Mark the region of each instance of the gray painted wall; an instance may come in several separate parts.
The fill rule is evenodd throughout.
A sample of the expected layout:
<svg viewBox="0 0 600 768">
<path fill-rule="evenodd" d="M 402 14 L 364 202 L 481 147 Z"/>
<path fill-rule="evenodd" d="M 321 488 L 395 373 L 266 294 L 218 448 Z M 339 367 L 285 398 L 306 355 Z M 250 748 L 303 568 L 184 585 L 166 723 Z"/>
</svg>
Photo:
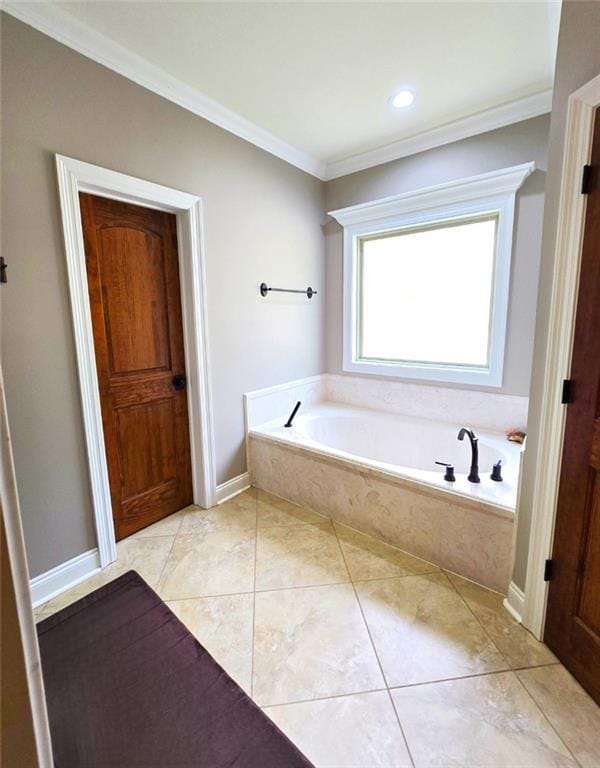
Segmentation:
<svg viewBox="0 0 600 768">
<path fill-rule="evenodd" d="M 242 392 L 324 371 L 324 303 L 321 297 L 309 302 L 301 297 L 261 299 L 257 288 L 263 279 L 275 285 L 309 285 L 322 290 L 325 278 L 322 230 L 323 183 L 110 71 L 4 14 L 2 18 L 2 206 L 3 216 L 2 251 L 10 266 L 10 282 L 3 290 L 3 364 L 18 483 L 31 575 L 36 575 L 95 546 L 67 284 L 53 155 L 57 152 L 199 195 L 204 199 L 209 329 L 218 483 L 234 477 L 245 470 Z"/>
<path fill-rule="evenodd" d="M 563 5 L 559 35 L 549 147 L 546 201 L 543 223 L 542 256 L 540 272 L 533 366 L 530 400 L 528 444 L 524 463 L 517 534 L 514 582 L 523 590 L 526 578 L 535 469 L 538 457 L 538 442 L 546 355 L 547 333 L 554 266 L 554 257 L 568 95 L 600 73 L 600 1 L 567 0 Z"/>
<path fill-rule="evenodd" d="M 535 321 L 536 290 L 539 266 L 549 123 L 549 115 L 536 118 L 450 144 L 327 182 L 326 187 L 326 210 L 331 210 L 497 169 L 535 160 L 537 169 L 525 182 L 518 195 L 511 276 L 511 289 L 503 387 L 492 390 L 508 394 L 526 396 L 529 392 Z M 342 374 L 342 229 L 335 221 L 326 225 L 327 273 L 327 371 Z M 472 389 L 487 389 L 482 387 L 468 387 Z"/>
</svg>

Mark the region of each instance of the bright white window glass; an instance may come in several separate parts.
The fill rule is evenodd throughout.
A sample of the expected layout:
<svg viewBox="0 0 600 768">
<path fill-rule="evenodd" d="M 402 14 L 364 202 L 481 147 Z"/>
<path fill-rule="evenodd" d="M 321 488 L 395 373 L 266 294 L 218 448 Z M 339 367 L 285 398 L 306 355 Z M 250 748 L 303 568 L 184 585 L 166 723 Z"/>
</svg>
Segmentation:
<svg viewBox="0 0 600 768">
<path fill-rule="evenodd" d="M 359 239 L 358 358 L 362 360 L 486 369 L 489 365 L 490 329 L 498 215 L 486 216 L 367 236 Z"/>
</svg>

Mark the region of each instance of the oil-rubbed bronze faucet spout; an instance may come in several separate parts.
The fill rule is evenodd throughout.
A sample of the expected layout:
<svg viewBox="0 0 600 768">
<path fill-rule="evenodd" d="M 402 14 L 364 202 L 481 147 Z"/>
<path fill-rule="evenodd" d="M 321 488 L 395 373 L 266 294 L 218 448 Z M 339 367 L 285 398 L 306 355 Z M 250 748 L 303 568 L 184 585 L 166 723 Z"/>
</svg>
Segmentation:
<svg viewBox="0 0 600 768">
<path fill-rule="evenodd" d="M 476 483 L 480 482 L 478 462 L 478 440 L 473 431 L 465 428 L 461 428 L 458 434 L 458 440 L 463 441 L 465 435 L 467 435 L 470 441 L 472 454 L 470 471 L 467 479 L 469 482 Z"/>
</svg>

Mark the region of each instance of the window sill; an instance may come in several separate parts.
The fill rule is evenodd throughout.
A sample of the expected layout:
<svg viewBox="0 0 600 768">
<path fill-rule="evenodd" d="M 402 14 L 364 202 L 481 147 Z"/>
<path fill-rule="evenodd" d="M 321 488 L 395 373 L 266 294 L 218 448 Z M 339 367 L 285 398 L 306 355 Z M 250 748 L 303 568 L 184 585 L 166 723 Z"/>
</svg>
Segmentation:
<svg viewBox="0 0 600 768">
<path fill-rule="evenodd" d="M 366 375 L 392 377 L 398 379 L 412 379 L 447 383 L 493 387 L 501 388 L 502 384 L 502 374 L 501 370 L 475 368 L 429 365 L 431 366 L 405 364 L 392 362 L 355 360 L 344 360 L 343 367 L 344 372 Z"/>
</svg>

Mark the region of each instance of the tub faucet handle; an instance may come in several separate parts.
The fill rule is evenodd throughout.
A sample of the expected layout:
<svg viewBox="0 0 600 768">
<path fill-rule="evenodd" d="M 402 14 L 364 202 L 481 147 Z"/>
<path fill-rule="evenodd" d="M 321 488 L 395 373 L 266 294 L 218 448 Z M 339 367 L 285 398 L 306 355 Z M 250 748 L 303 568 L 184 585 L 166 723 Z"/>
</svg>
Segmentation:
<svg viewBox="0 0 600 768">
<path fill-rule="evenodd" d="M 503 480 L 501 472 L 502 460 L 497 461 L 493 466 L 492 472 L 490 476 L 493 481 L 501 482 Z"/>
<path fill-rule="evenodd" d="M 455 482 L 456 480 L 454 472 L 454 466 L 450 463 L 435 461 L 436 465 L 444 466 L 446 469 L 444 476 L 444 480 L 447 482 Z"/>
</svg>

